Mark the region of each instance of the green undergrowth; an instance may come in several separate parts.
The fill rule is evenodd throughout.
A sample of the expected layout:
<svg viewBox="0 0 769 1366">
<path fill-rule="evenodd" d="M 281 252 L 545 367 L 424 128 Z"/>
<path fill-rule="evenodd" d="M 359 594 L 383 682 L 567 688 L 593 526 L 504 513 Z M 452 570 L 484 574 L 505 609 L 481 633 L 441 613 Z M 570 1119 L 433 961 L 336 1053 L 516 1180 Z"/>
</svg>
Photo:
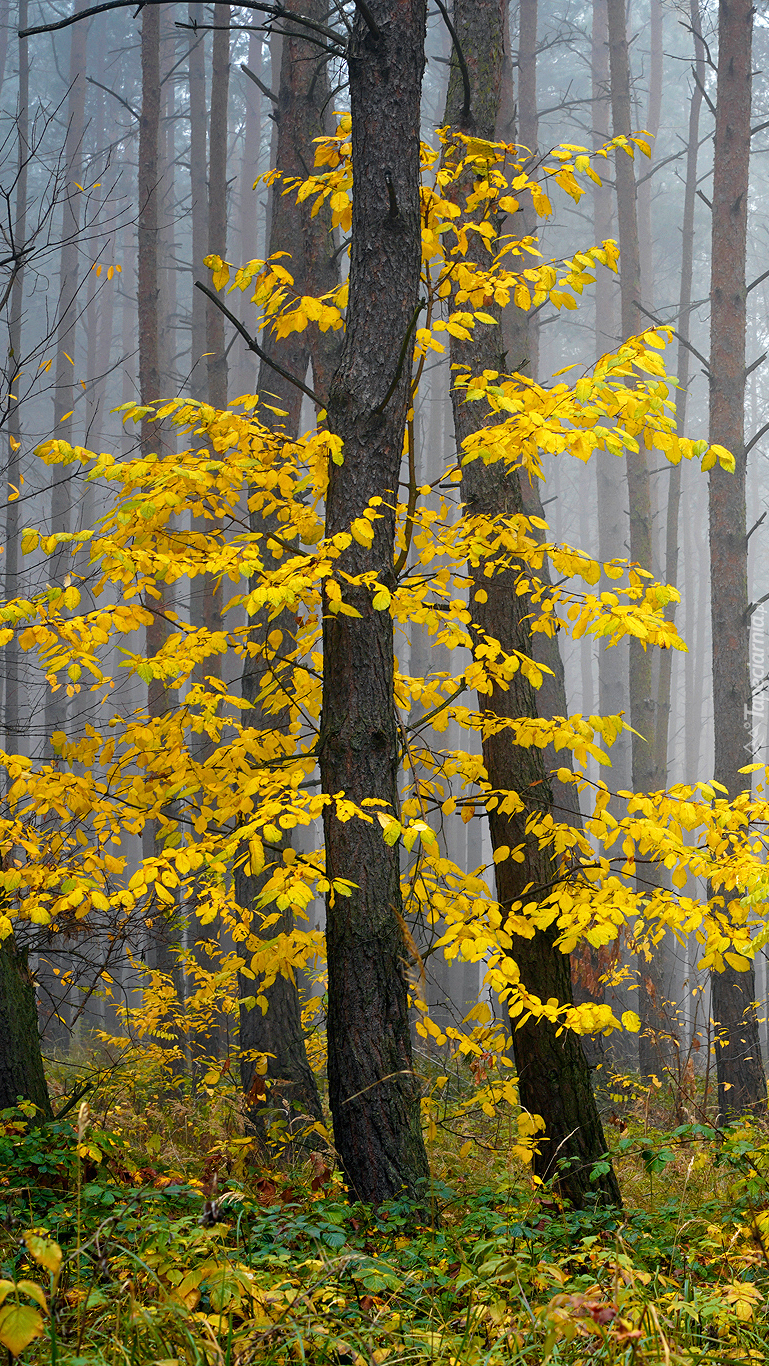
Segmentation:
<svg viewBox="0 0 769 1366">
<path fill-rule="evenodd" d="M 0 1114 L 0 1340 L 22 1363 L 189 1366 L 308 1362 L 338 1366 L 393 1366 L 402 1362 L 489 1366 L 506 1363 L 753 1362 L 769 1357 L 769 1138 L 761 1124 L 734 1126 L 719 1133 L 703 1123 L 653 1129 L 647 1112 L 608 1126 L 626 1208 L 572 1211 L 509 1156 L 497 1125 L 475 1131 L 472 1150 L 440 1127 L 432 1147 L 431 1224 L 424 1224 L 405 1200 L 373 1209 L 349 1204 L 329 1152 L 258 1154 L 217 1099 L 142 1095 L 143 1122 L 134 1103 L 81 1110 L 36 1129 L 20 1111 Z M 163 1105 L 186 1106 L 187 1125 L 170 1124 Z"/>
</svg>

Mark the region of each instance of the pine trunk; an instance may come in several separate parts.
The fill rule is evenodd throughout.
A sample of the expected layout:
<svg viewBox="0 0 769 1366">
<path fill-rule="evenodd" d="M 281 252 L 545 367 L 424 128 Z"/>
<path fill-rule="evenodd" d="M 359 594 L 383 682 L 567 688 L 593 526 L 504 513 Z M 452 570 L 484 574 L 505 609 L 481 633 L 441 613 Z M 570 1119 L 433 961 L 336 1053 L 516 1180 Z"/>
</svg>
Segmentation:
<svg viewBox="0 0 769 1366">
<path fill-rule="evenodd" d="M 330 797 L 324 820 L 328 878 L 351 878 L 351 895 L 329 894 L 327 902 L 329 1096 L 337 1145 L 351 1196 L 373 1203 L 402 1194 L 424 1199 L 429 1170 L 420 1125 L 420 1095 L 412 1064 L 398 850 L 385 844 L 378 822 L 338 818 L 333 797 L 342 792 L 355 803 L 374 798 L 394 814 L 398 811 L 398 743 L 394 699 L 393 623 L 389 612 L 373 610 L 371 591 L 338 578 L 345 599 L 359 615 L 333 614 L 327 597 L 323 625 L 324 679 L 319 755 L 323 790 Z M 417 308 L 421 266 L 419 180 L 420 101 L 426 21 L 426 0 L 369 0 L 375 29 L 357 12 L 349 47 L 354 192 L 348 321 L 342 358 L 331 385 L 328 408 L 329 428 L 344 441 L 343 464 L 330 463 L 326 516 L 327 536 L 347 530 L 375 496 L 383 499 L 370 548 L 353 541 L 337 563 L 345 576 L 373 571 L 381 584 L 393 586 L 394 518 L 412 368 L 402 349 Z"/>
<path fill-rule="evenodd" d="M 605 1204 L 621 1204 L 619 1188 L 612 1167 L 593 1182 L 590 1174 L 607 1149 L 591 1086 L 589 1069 L 579 1037 L 567 1029 L 558 1036 L 549 1021 L 531 1019 L 513 1028 L 513 1045 L 521 1106 L 546 1121 L 545 1136 L 534 1159 L 534 1172 L 543 1179 L 556 1179 L 561 1191 L 578 1207 L 593 1198 Z M 526 817 L 536 808 L 553 805 L 541 751 L 514 746 L 505 730 L 483 742 L 484 763 L 492 789 L 517 791 L 526 806 L 525 814 L 511 818 L 496 809 L 489 814 L 492 847 L 526 845 L 526 862 L 502 861 L 496 868 L 497 894 L 504 916 L 529 884 L 547 887 L 554 875 L 551 859 L 525 831 Z M 501 0 L 454 0 L 454 24 L 471 80 L 470 117 L 464 117 L 462 84 L 455 54 L 451 66 L 445 123 L 486 140 L 494 137 L 503 64 L 504 11 Z M 530 607 L 527 596 L 516 594 L 517 568 L 485 578 L 482 563 L 469 571 L 480 594 L 472 594 L 473 621 L 480 638 L 497 639 L 505 652 L 531 655 L 531 638 L 526 622 Z M 525 987 L 541 999 L 572 1004 L 570 961 L 554 944 L 555 933 L 537 932 L 531 939 L 515 936 L 511 951 Z M 520 481 L 502 462 L 487 465 L 479 458 L 463 468 L 462 494 L 468 515 L 483 517 L 520 514 L 523 510 Z M 474 374 L 505 369 L 501 328 L 488 327 L 468 341 L 451 338 L 451 365 L 468 366 Z M 537 715 L 534 693 L 520 670 L 513 675 L 508 688 L 479 698 L 480 709 L 499 717 L 518 718 Z M 462 401 L 463 391 L 452 391 L 457 447 L 485 420 L 482 405 Z"/>
<path fill-rule="evenodd" d="M 750 623 L 748 601 L 746 519 L 746 457 L 744 433 L 746 294 L 746 256 L 750 135 L 753 5 L 747 0 L 720 0 L 711 262 L 710 440 L 732 451 L 737 465 L 733 474 L 716 465 L 709 475 L 709 514 L 711 573 L 711 604 L 715 753 L 714 776 L 734 799 L 748 784 L 738 770 L 752 759 L 750 735 L 752 705 L 749 654 Z M 716 1053 L 720 1118 L 724 1119 L 767 1103 L 756 1013 L 754 970 L 739 972 L 727 964 L 722 972 L 712 974 L 712 1011 L 717 1033 Z"/>
<path fill-rule="evenodd" d="M 323 1118 L 316 1080 L 307 1059 L 301 1020 L 301 1005 L 296 983 L 281 976 L 264 992 L 270 1005 L 264 1015 L 258 1006 L 240 1013 L 240 1048 L 247 1053 L 266 1053 L 270 1093 L 262 1100 L 255 1096 L 250 1107 L 251 1120 L 260 1131 L 279 1096 L 293 1113 Z M 280 78 L 275 117 L 277 128 L 276 165 L 283 176 L 305 177 L 312 164 L 313 140 L 324 134 L 323 118 L 330 96 L 326 66 L 301 26 L 294 30 L 287 20 L 282 44 Z M 308 206 L 297 206 L 292 195 L 283 196 L 279 191 L 272 194 L 268 253 L 287 251 L 297 293 L 314 297 L 331 290 L 338 281 L 330 214 L 327 207 L 311 218 Z M 316 393 L 327 394 L 339 334 L 313 332 L 295 333 L 282 340 L 262 339 L 270 357 L 301 382 L 305 382 L 311 360 Z M 280 630 L 284 637 L 279 654 L 291 649 L 295 618 L 287 611 L 268 623 L 267 613 L 251 621 L 252 637 L 262 645 L 262 653 L 246 661 L 242 684 L 244 697 L 255 708 L 249 715 L 256 729 L 288 728 L 289 717 L 263 714 L 258 699 L 261 678 L 269 665 L 268 634 Z M 262 361 L 259 374 L 260 420 L 268 426 L 280 428 L 293 440 L 299 435 L 302 392 Z M 257 880 L 239 874 L 237 888 L 238 903 L 254 909 L 260 890 L 272 872 L 269 865 Z M 253 1056 L 241 1062 L 241 1077 L 246 1094 L 250 1093 L 256 1071 Z M 303 11 L 308 18 L 322 21 L 326 12 L 325 0 L 309 0 Z M 290 934 L 295 924 L 288 908 L 270 933 Z M 251 518 L 253 531 L 265 532 L 266 520 L 255 512 Z M 279 861 L 290 841 L 288 835 L 274 855 Z M 252 994 L 247 978 L 240 983 L 245 995 Z M 284 417 L 270 411 L 271 407 L 282 410 Z"/>
<path fill-rule="evenodd" d="M 44 1074 L 38 1029 L 34 982 L 27 966 L 26 953 L 19 950 L 11 937 L 0 944 L 0 1110 L 15 1106 L 20 1099 L 33 1102 L 37 1106 L 40 1118 L 49 1119 L 52 1113 Z"/>
</svg>

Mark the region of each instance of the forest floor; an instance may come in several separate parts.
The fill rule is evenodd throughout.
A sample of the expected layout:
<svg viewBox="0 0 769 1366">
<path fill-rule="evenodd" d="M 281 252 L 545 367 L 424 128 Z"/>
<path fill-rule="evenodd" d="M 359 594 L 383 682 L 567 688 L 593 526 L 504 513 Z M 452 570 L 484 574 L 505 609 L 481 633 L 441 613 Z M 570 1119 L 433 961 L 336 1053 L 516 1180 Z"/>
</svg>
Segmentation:
<svg viewBox="0 0 769 1366">
<path fill-rule="evenodd" d="M 19 1110 L 0 1114 L 0 1338 L 12 1362 L 112 1366 L 246 1366 L 250 1361 L 355 1366 L 426 1362 L 451 1366 L 495 1366 L 510 1363 L 760 1362 L 769 1355 L 769 1132 L 764 1124 L 738 1124 L 717 1133 L 708 1123 L 669 1123 L 661 1096 L 635 1089 L 632 1100 L 606 1110 L 607 1132 L 623 1193 L 624 1209 L 570 1211 L 511 1153 L 512 1116 L 463 1113 L 461 1136 L 452 1133 L 450 1096 L 430 1127 L 431 1220 L 420 1220 L 406 1201 L 373 1209 L 348 1203 L 340 1176 L 324 1143 L 308 1156 L 282 1143 L 267 1151 L 245 1136 L 237 1090 L 228 1072 L 206 1074 L 193 1097 L 181 1081 L 159 1087 L 157 1073 L 136 1066 L 102 1074 L 84 1106 L 41 1128 L 31 1127 Z M 61 1066 L 51 1074 L 54 1097 L 68 1071 Z"/>
</svg>

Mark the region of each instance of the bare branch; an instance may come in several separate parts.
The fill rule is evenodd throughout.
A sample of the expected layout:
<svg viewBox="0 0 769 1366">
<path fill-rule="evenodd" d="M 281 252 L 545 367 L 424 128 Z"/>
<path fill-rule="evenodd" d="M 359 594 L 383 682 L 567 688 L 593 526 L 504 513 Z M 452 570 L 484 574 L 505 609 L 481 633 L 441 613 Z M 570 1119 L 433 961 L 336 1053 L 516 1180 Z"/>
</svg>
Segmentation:
<svg viewBox="0 0 769 1366">
<path fill-rule="evenodd" d="M 767 510 L 765 510 L 747 533 L 745 540 L 747 545 L 747 543 L 754 532 L 761 526 L 767 515 Z"/>
<path fill-rule="evenodd" d="M 463 108 L 461 116 L 462 122 L 466 124 L 470 121 L 471 113 L 471 88 L 468 68 L 452 21 L 442 0 L 435 0 L 450 34 L 462 77 L 464 94 Z"/>
<path fill-rule="evenodd" d="M 747 286 L 746 290 L 746 294 L 748 294 L 765 280 L 769 277 L 769 269 L 760 275 L 757 279 Z"/>
<path fill-rule="evenodd" d="M 757 432 L 745 446 L 745 457 L 747 455 L 769 430 L 769 421 Z"/>
<path fill-rule="evenodd" d="M 295 387 L 319 407 L 325 407 L 323 400 L 294 376 L 270 358 L 250 335 L 242 324 L 226 307 L 214 292 L 200 281 L 195 281 L 195 288 L 199 289 L 224 315 L 237 330 L 251 351 L 255 353 L 261 360 Z"/>
<path fill-rule="evenodd" d="M 249 67 L 246 63 L 241 63 L 241 69 L 257 86 L 261 92 L 275 104 L 278 105 L 278 98 L 259 78 Z"/>
<path fill-rule="evenodd" d="M 767 353 L 764 353 L 748 367 L 745 372 L 745 379 L 766 360 Z"/>
<path fill-rule="evenodd" d="M 373 36 L 376 38 L 381 38 L 381 32 L 365 0 L 354 0 L 355 6 L 368 27 Z"/>
<path fill-rule="evenodd" d="M 342 45 L 340 35 L 328 27 L 291 10 L 279 3 L 273 4 L 260 3 L 256 0 L 244 0 L 240 8 L 251 10 L 266 14 L 272 19 L 292 21 L 319 33 L 339 47 Z M 39 34 L 58 31 L 84 19 L 119 8 L 135 8 L 137 0 L 103 0 L 103 3 L 93 5 L 54 23 L 33 26 L 19 31 L 19 39 Z M 140 7 L 164 3 L 166 0 L 140 0 Z"/>
<path fill-rule="evenodd" d="M 100 82 L 89 76 L 86 77 L 87 82 L 108 93 L 114 98 L 139 122 L 142 116 L 119 94 Z"/>
<path fill-rule="evenodd" d="M 678 341 L 698 359 L 705 368 L 706 375 L 710 378 L 710 370 L 708 362 L 694 346 L 676 330 L 672 329 L 674 335 Z M 670 325 L 661 320 L 653 314 L 637 301 L 636 304 L 637 309 L 650 319 L 656 326 L 665 327 L 669 327 Z"/>
</svg>

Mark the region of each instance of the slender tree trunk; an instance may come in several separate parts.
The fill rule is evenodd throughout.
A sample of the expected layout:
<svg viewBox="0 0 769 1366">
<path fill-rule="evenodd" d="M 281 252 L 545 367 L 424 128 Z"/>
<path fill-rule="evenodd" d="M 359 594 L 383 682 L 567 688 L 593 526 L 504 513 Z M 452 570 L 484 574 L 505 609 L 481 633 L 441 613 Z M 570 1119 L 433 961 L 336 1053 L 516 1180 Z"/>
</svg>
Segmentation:
<svg viewBox="0 0 769 1366">
<path fill-rule="evenodd" d="M 141 403 L 150 403 L 161 398 L 160 327 L 159 323 L 160 129 L 161 97 L 160 70 L 160 7 L 154 5 L 143 8 L 141 41 L 142 95 L 139 147 L 138 193 L 139 197 L 137 302 L 139 329 L 139 382 Z M 158 912 L 151 928 L 150 963 L 158 970 L 175 978 L 179 995 L 183 995 L 179 964 L 181 928 L 175 911 Z M 150 659 L 161 650 L 168 629 L 164 614 L 166 603 L 164 586 L 159 584 L 160 598 L 146 596 L 145 605 L 153 614 L 153 621 L 146 629 L 146 654 Z M 141 425 L 141 450 L 144 457 L 163 451 L 163 433 L 160 425 L 143 417 Z M 152 679 L 148 686 L 148 712 L 151 720 L 164 716 L 169 705 L 163 679 Z M 143 840 L 145 857 L 156 853 L 156 831 L 153 824 L 145 827 Z"/>
<path fill-rule="evenodd" d="M 16 194 L 14 213 L 14 233 L 17 247 L 25 242 L 27 227 L 27 166 L 29 130 L 29 62 L 28 39 L 19 41 L 19 77 L 16 120 L 18 147 Z M 5 707 L 4 722 L 6 751 L 13 753 L 22 751 L 19 698 L 20 651 L 15 638 L 5 646 Z M 6 513 L 5 574 L 4 579 L 6 600 L 19 596 L 20 521 L 18 501 L 8 501 Z M 15 275 L 11 296 L 9 339 L 9 351 L 15 365 L 20 364 L 21 357 L 24 286 L 24 270 L 20 264 Z M 12 402 L 8 423 L 9 448 L 8 461 L 8 482 L 11 489 L 20 489 L 21 416 L 18 403 Z M 28 0 L 19 0 L 18 19 L 20 30 L 27 27 Z M 11 372 L 10 393 L 14 392 L 14 376 Z"/>
<path fill-rule="evenodd" d="M 229 98 L 230 42 L 229 28 L 231 9 L 230 4 L 216 3 L 214 7 L 209 142 L 208 205 L 208 252 L 225 258 L 227 249 L 228 102 Z M 223 409 L 227 402 L 227 358 L 225 348 L 224 315 L 210 303 L 206 315 L 206 337 L 208 356 L 208 401 L 216 408 Z M 221 600 L 218 601 L 218 613 L 221 618 Z"/>
<path fill-rule="evenodd" d="M 0 944 L 0 1109 L 15 1106 L 19 1097 L 35 1102 L 44 1118 L 51 1117 L 51 1107 L 44 1075 L 37 1016 L 34 981 L 27 968 L 26 957 L 11 938 Z M 18 151 L 14 227 L 15 242 L 19 248 L 26 240 L 27 188 L 29 63 L 28 40 L 19 41 L 19 73 L 16 122 Z M 5 746 L 10 753 L 21 752 L 19 705 L 19 653 L 13 642 L 5 646 Z M 5 595 L 8 599 L 19 595 L 19 515 L 17 502 L 8 502 L 6 515 Z M 21 356 L 23 304 L 23 269 L 20 265 L 14 278 L 10 303 L 9 351 L 11 361 L 19 364 Z M 13 403 L 8 420 L 9 447 L 8 482 L 18 489 L 20 485 L 20 460 L 21 427 L 19 407 Z M 28 0 L 18 0 L 18 28 L 25 29 L 28 22 Z M 14 391 L 14 376 L 11 372 L 10 391 Z M 4 18 L 7 25 L 8 12 L 6 7 Z"/>
<path fill-rule="evenodd" d="M 589 1068 L 578 1036 L 567 1030 L 559 1035 L 548 1021 L 531 1019 L 513 1028 L 513 1044 L 521 1105 L 546 1121 L 545 1137 L 534 1160 L 534 1172 L 544 1179 L 553 1178 L 577 1207 L 592 1194 L 605 1204 L 622 1203 L 612 1168 L 595 1182 L 590 1180 L 592 1166 L 605 1154 L 606 1144 L 591 1087 Z M 525 864 L 505 860 L 496 866 L 497 896 L 507 913 L 529 883 L 547 885 L 552 879 L 552 860 L 525 831 L 526 817 L 534 807 L 553 804 L 540 750 L 513 746 L 506 731 L 483 742 L 484 762 L 493 790 L 515 790 L 526 804 L 526 816 L 508 817 L 495 809 L 489 816 L 492 847 L 527 845 Z M 494 135 L 502 70 L 504 15 L 502 0 L 454 0 L 454 24 L 471 80 L 470 118 L 464 117 L 462 84 L 456 55 L 452 61 L 445 119 L 450 126 L 489 140 Z M 498 640 L 504 652 L 531 654 L 531 638 L 526 622 L 530 607 L 527 597 L 516 594 L 517 568 L 486 579 L 482 564 L 470 570 L 475 586 L 471 606 L 478 636 Z M 570 961 L 555 945 L 555 932 L 536 932 L 532 939 L 514 936 L 511 955 L 517 962 L 524 986 L 542 999 L 572 1004 Z M 522 513 L 521 483 L 501 462 L 488 465 L 477 459 L 463 469 L 462 497 L 469 516 L 492 517 Z M 502 329 L 489 327 L 466 342 L 451 338 L 451 365 L 469 366 L 473 373 L 504 370 Z M 519 669 L 507 690 L 497 689 L 479 699 L 480 708 L 497 716 L 516 718 L 537 715 L 534 693 Z M 481 405 L 461 401 L 463 391 L 452 391 L 457 447 L 486 419 Z M 471 182 L 457 188 L 460 195 L 471 189 Z"/>
<path fill-rule="evenodd" d="M 70 37 L 69 94 L 67 104 L 67 129 L 65 143 L 66 188 L 63 209 L 54 393 L 54 429 L 57 439 L 72 440 L 76 347 L 76 319 L 79 276 L 79 244 L 82 196 L 79 186 L 82 180 L 88 22 L 73 24 Z M 51 532 L 70 531 L 72 488 L 71 475 L 54 466 L 51 490 Z M 48 744 L 53 732 L 65 729 L 67 720 L 66 688 L 62 685 L 55 692 L 49 688 L 46 693 L 45 726 Z M 49 582 L 61 588 L 69 557 L 68 549 L 54 550 L 50 560 Z M 76 8 L 84 8 L 84 0 Z"/>
<path fill-rule="evenodd" d="M 339 579 L 344 597 L 360 616 L 334 614 L 327 596 L 323 624 L 324 678 L 319 751 L 322 789 L 332 799 L 323 816 L 328 878 L 354 878 L 350 896 L 332 893 L 327 900 L 329 1094 L 336 1142 L 351 1195 L 373 1203 L 402 1193 L 425 1199 L 428 1164 L 421 1132 L 419 1088 L 412 1070 L 398 850 L 385 844 L 377 821 L 339 820 L 332 798 L 341 791 L 356 804 L 368 798 L 385 802 L 394 815 L 398 809 L 398 746 L 393 687 L 393 623 L 389 612 L 373 610 L 371 590 Z M 419 124 L 426 18 L 426 0 L 369 0 L 376 31 L 357 12 L 350 41 L 349 60 L 354 195 L 348 320 L 342 359 L 331 385 L 328 407 L 329 429 L 343 440 L 343 464 L 330 463 L 326 518 L 327 536 L 346 530 L 374 496 L 384 498 L 370 548 L 353 541 L 337 563 L 346 576 L 373 571 L 381 583 L 393 586 L 394 514 L 410 390 L 411 365 L 398 363 L 417 305 L 420 279 Z"/>
<path fill-rule="evenodd" d="M 639 1046 L 641 1074 L 648 1079 L 674 1069 L 676 1051 L 667 1002 L 671 994 L 671 960 L 665 940 L 653 950 L 651 961 L 639 954 L 640 994 L 639 1009 L 642 1025 Z M 629 649 L 629 681 L 630 721 L 634 731 L 631 742 L 633 790 L 643 792 L 655 791 L 665 783 L 655 764 L 655 715 L 652 661 L 652 652 L 633 636 Z M 622 148 L 615 155 L 620 261 L 621 331 L 624 340 L 643 328 L 644 322 L 638 306 L 641 301 L 641 280 L 634 161 Z M 626 466 L 630 516 L 630 560 L 647 571 L 652 568 L 652 518 L 647 454 L 643 445 L 637 452 L 627 451 Z M 632 131 L 629 63 L 624 0 L 607 0 L 612 117 L 614 134 L 629 136 Z M 660 874 L 648 867 L 637 885 L 641 893 L 657 882 Z"/>
<path fill-rule="evenodd" d="M 265 993 L 270 1004 L 264 1015 L 258 1007 L 241 1011 L 240 1032 L 241 1051 L 268 1054 L 267 1078 L 273 1083 L 264 1108 L 272 1111 L 276 1092 L 297 1111 L 320 1119 L 322 1112 L 316 1081 L 307 1060 L 301 1021 L 301 1004 L 295 983 L 281 976 Z M 326 67 L 304 29 L 285 23 L 276 111 L 277 135 L 276 164 L 283 176 L 306 177 L 312 165 L 313 141 L 324 133 L 323 117 L 330 97 Z M 325 208 L 312 218 L 308 206 L 299 206 L 278 192 L 272 195 L 268 254 L 281 250 L 291 253 L 287 266 L 301 295 L 321 295 L 339 283 L 329 208 Z M 312 330 L 279 341 L 273 338 L 263 341 L 273 359 L 303 383 L 312 360 L 314 389 L 325 396 L 339 346 L 335 334 Z M 262 646 L 262 653 L 246 661 L 242 683 L 243 695 L 255 709 L 249 714 L 256 729 L 287 729 L 289 717 L 264 714 L 258 700 L 261 679 L 269 664 L 268 635 L 277 630 L 283 634 L 279 654 L 291 649 L 296 618 L 287 611 L 269 622 L 266 613 L 251 621 L 252 635 Z M 300 391 L 262 361 L 259 374 L 260 420 L 269 426 L 280 428 L 293 440 L 299 433 L 302 397 Z M 237 893 L 239 904 L 254 909 L 261 888 L 272 870 L 269 865 L 258 879 L 238 876 Z M 240 1066 L 244 1090 L 249 1093 L 256 1072 L 254 1060 L 246 1057 Z M 303 11 L 308 18 L 322 20 L 326 13 L 325 0 L 308 0 Z M 274 928 L 273 934 L 289 934 L 295 925 L 289 907 Z M 253 531 L 266 531 L 265 519 L 255 512 L 251 518 Z M 254 1103 L 251 1113 L 257 1127 L 261 1127 L 262 1104 Z M 267 856 L 279 862 L 290 839 Z M 240 983 L 245 995 L 252 994 L 246 978 Z M 286 416 L 278 416 L 271 408 L 281 409 Z"/>
<path fill-rule="evenodd" d="M 599 451 L 595 456 L 598 527 L 598 555 L 602 564 L 627 555 L 629 534 L 622 463 L 609 451 Z M 611 137 L 610 77 L 606 0 L 594 0 L 592 15 L 591 63 L 594 140 L 596 148 L 605 145 Z M 625 710 L 628 691 L 628 646 L 624 640 L 611 648 L 603 637 L 598 643 L 599 679 L 598 711 L 601 716 L 616 715 Z M 597 358 L 615 348 L 618 339 L 614 279 L 610 271 L 596 272 L 595 295 L 595 344 Z M 593 211 L 594 239 L 597 244 L 614 236 L 613 194 L 604 176 L 604 184 L 593 187 Z M 630 736 L 623 732 L 612 747 L 611 785 L 614 791 L 630 789 L 632 782 Z M 620 802 L 612 799 L 612 814 L 618 819 Z M 612 582 L 607 579 L 602 587 L 609 590 Z"/>
<path fill-rule="evenodd" d="M 677 374 L 680 386 L 676 393 L 676 423 L 678 432 L 685 436 L 690 364 L 690 353 L 687 345 L 690 335 L 693 268 L 694 226 L 697 184 L 699 121 L 706 73 L 704 48 L 700 35 L 700 17 L 698 0 L 691 0 L 691 25 L 695 35 L 695 67 L 698 80 L 694 82 L 690 105 L 683 221 L 682 226 L 682 256 L 678 316 L 679 345 L 677 355 Z M 676 588 L 678 577 L 678 532 L 681 486 L 681 463 L 670 466 L 667 507 L 665 561 L 665 580 L 670 585 Z M 671 675 L 673 651 L 663 651 L 660 660 L 657 697 L 656 764 L 658 771 L 667 773 L 668 765 L 667 751 L 671 703 Z M 671 621 L 675 615 L 675 606 L 671 605 L 666 614 Z M 687 780 L 694 781 L 696 773 L 686 774 Z"/>
<path fill-rule="evenodd" d="M 240 254 L 243 265 L 258 256 L 260 250 L 259 215 L 263 190 L 259 193 L 253 188 L 259 169 L 262 134 L 262 93 L 250 77 L 243 73 L 241 78 L 245 103 L 245 123 L 240 171 Z M 254 386 L 253 372 L 254 356 L 242 347 L 239 352 L 240 377 L 238 381 L 238 392 L 253 392 Z M 253 32 L 249 36 L 248 67 L 258 78 L 262 80 L 262 34 Z M 240 299 L 240 317 L 245 326 L 249 324 L 251 306 L 247 291 Z"/>
<path fill-rule="evenodd" d="M 744 431 L 746 292 L 746 255 L 750 135 L 753 6 L 747 0 L 720 0 L 711 262 L 710 440 L 731 449 L 737 465 L 732 475 L 716 464 L 709 476 L 709 515 L 711 570 L 711 603 L 715 756 L 714 775 L 733 798 L 748 785 L 738 770 L 750 760 L 749 741 L 751 709 L 745 489 L 746 465 Z M 766 1091 L 755 1007 L 755 971 L 739 972 L 727 965 L 721 973 L 712 974 L 712 1010 L 717 1032 L 716 1054 L 720 1116 L 724 1118 L 766 1104 Z"/>
<path fill-rule="evenodd" d="M 192 282 L 206 278 L 204 259 L 207 253 L 208 233 L 206 96 L 205 61 L 205 36 L 203 31 L 197 32 L 194 26 L 202 23 L 203 7 L 199 0 L 189 5 L 189 22 L 193 26 L 190 37 L 189 66 L 191 229 L 192 241 Z M 194 286 L 191 290 L 191 333 L 190 392 L 195 399 L 202 400 L 206 397 L 207 379 L 207 366 L 203 359 L 206 348 L 206 299 Z"/>
</svg>

